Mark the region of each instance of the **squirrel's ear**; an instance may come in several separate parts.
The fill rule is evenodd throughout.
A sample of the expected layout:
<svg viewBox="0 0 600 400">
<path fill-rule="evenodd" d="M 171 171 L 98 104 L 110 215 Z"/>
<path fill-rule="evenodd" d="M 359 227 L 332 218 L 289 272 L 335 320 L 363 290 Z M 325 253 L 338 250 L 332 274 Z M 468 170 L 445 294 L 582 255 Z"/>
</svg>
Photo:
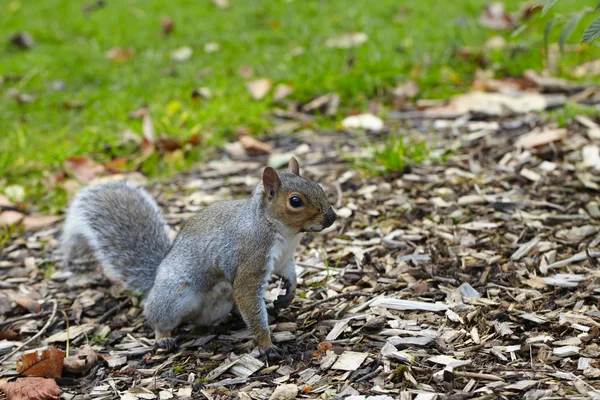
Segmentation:
<svg viewBox="0 0 600 400">
<path fill-rule="evenodd" d="M 275 196 L 277 190 L 278 190 L 280 183 L 278 175 L 276 171 L 271 167 L 266 167 L 263 172 L 262 182 L 263 181 L 264 192 L 268 200 L 272 200 Z"/>
<path fill-rule="evenodd" d="M 295 157 L 291 157 L 291 158 L 289 161 L 288 167 L 291 172 L 297 175 L 300 175 L 299 166 L 299 164 L 296 158 Z"/>
</svg>

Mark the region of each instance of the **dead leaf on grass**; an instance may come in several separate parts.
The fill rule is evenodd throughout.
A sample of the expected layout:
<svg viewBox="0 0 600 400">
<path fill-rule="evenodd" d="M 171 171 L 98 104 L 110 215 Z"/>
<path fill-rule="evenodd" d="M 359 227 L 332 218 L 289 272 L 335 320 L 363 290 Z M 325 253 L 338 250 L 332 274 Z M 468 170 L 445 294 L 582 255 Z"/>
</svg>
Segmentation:
<svg viewBox="0 0 600 400">
<path fill-rule="evenodd" d="M 363 114 L 351 116 L 347 117 L 341 121 L 341 125 L 346 129 L 363 129 L 368 130 L 374 132 L 378 132 L 382 130 L 384 126 L 383 120 L 382 119 L 372 114 L 368 113 L 367 114 Z"/>
<path fill-rule="evenodd" d="M 101 176 L 105 169 L 103 165 L 96 162 L 86 157 L 80 156 L 75 156 L 68 159 L 64 162 L 65 167 L 69 170 L 80 183 L 85 184 L 89 184 L 93 180 Z"/>
<path fill-rule="evenodd" d="M 3 392 L 7 396 L 7 400 L 59 400 L 63 392 L 53 379 L 31 377 L 18 379 L 14 382 L 7 383 L 0 385 L 0 392 Z"/>
<path fill-rule="evenodd" d="M 85 373 L 89 371 L 94 365 L 98 360 L 98 354 L 88 345 L 84 345 L 78 350 L 76 355 L 68 357 L 64 359 L 64 369 L 70 372 L 75 373 Z"/>
<path fill-rule="evenodd" d="M 17 361 L 16 370 L 22 376 L 30 376 L 54 378 L 61 377 L 62 373 L 63 364 L 65 356 L 64 352 L 54 347 L 51 347 L 47 350 L 42 351 L 41 356 L 37 351 L 32 353 L 23 354 L 21 361 Z"/>
<path fill-rule="evenodd" d="M 36 214 L 26 215 L 22 222 L 22 224 L 26 230 L 36 230 L 48 227 L 59 221 L 61 218 L 58 216 L 46 215 Z"/>
<path fill-rule="evenodd" d="M 212 0 L 213 4 L 217 7 L 221 9 L 226 9 L 230 7 L 230 5 L 229 0 Z"/>
<path fill-rule="evenodd" d="M 122 63 L 132 58 L 134 54 L 134 49 L 130 48 L 125 49 L 120 47 L 116 47 L 107 51 L 106 57 L 117 63 Z"/>
<path fill-rule="evenodd" d="M 190 59 L 193 53 L 193 52 L 192 48 L 188 46 L 184 46 L 175 50 L 171 53 L 171 59 L 178 62 L 184 62 Z"/>
<path fill-rule="evenodd" d="M 508 12 L 506 12 L 504 3 L 500 2 L 495 2 L 484 5 L 485 7 L 479 19 L 481 25 L 488 28 L 498 30 L 507 30 L 515 28 L 516 26 L 514 19 Z"/>
<path fill-rule="evenodd" d="M 247 65 L 242 65 L 239 69 L 239 75 L 243 78 L 251 78 L 254 73 L 253 68 Z"/>
<path fill-rule="evenodd" d="M 272 84 L 271 79 L 267 78 L 255 80 L 247 83 L 247 88 L 251 96 L 255 100 L 260 100 L 264 98 L 269 92 L 271 88 Z"/>
<path fill-rule="evenodd" d="M 148 108 L 146 107 L 142 107 L 134 111 L 129 114 L 129 118 L 136 119 L 141 119 L 148 114 Z"/>
<path fill-rule="evenodd" d="M 260 141 L 251 136 L 245 132 L 237 132 L 237 136 L 239 141 L 242 145 L 246 152 L 250 154 L 270 154 L 272 151 L 272 147 L 268 144 Z"/>
<path fill-rule="evenodd" d="M 574 68 L 571 74 L 573 77 L 578 78 L 597 76 L 600 75 L 600 59 L 590 61 L 582 64 Z"/>
<path fill-rule="evenodd" d="M 333 37 L 326 41 L 325 45 L 330 48 L 335 48 L 346 49 L 359 46 L 366 42 L 368 39 L 368 35 L 362 32 L 348 32 L 350 33 L 345 33 L 339 36 Z"/>
<path fill-rule="evenodd" d="M 273 97 L 275 101 L 279 101 L 287 97 L 291 94 L 293 90 L 290 86 L 283 84 L 278 84 L 275 88 Z"/>
<path fill-rule="evenodd" d="M 113 159 L 104 164 L 104 166 L 107 170 L 116 171 L 123 171 L 127 169 L 127 159 L 124 157 L 117 157 Z"/>
<path fill-rule="evenodd" d="M 24 216 L 25 215 L 21 213 L 16 211 L 11 210 L 7 210 L 0 213 L 0 226 L 11 226 L 15 225 L 19 223 L 23 220 Z"/>
<path fill-rule="evenodd" d="M 174 23 L 172 19 L 168 17 L 163 17 L 160 22 L 162 31 L 165 36 L 169 36 L 172 32 L 174 28 Z"/>
</svg>

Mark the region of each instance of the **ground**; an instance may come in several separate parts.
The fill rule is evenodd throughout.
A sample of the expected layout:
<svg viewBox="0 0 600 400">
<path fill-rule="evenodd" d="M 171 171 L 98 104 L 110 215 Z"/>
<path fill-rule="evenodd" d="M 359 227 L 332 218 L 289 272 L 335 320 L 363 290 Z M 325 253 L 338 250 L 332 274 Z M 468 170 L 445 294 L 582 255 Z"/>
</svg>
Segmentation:
<svg viewBox="0 0 600 400">
<path fill-rule="evenodd" d="M 179 332 L 180 347 L 171 353 L 153 349 L 152 331 L 144 324 L 138 300 L 115 288 L 89 263 L 83 265 L 92 271 L 74 273 L 63 268 L 56 248 L 60 225 L 15 238 L 2 251 L 2 308 L 11 319 L 41 307 L 44 312 L 6 325 L 22 336 L 3 344 L 3 353 L 40 330 L 42 342 L 31 343 L 29 350 L 48 343 L 71 353 L 86 343 L 103 358 L 82 374 L 66 373 L 56 381 L 68 398 L 238 398 L 267 399 L 275 389 L 303 398 L 329 398 L 359 395 L 406 399 L 459 398 L 600 398 L 598 334 L 600 325 L 597 247 L 600 242 L 597 168 L 600 161 L 598 125 L 581 115 L 563 129 L 544 121 L 536 111 L 498 116 L 474 113 L 450 118 L 447 110 L 455 105 L 393 114 L 382 132 L 368 134 L 374 142 L 387 135 L 387 130 L 411 127 L 452 152 L 444 160 L 411 167 L 402 173 L 367 177 L 347 161 L 362 151 L 363 132 L 301 130 L 294 135 L 269 137 L 275 156 L 248 155 L 233 146 L 207 165 L 148 187 L 161 204 L 169 223 L 176 231 L 190 214 L 209 202 L 248 195 L 266 162 L 292 151 L 301 161 L 303 174 L 322 183 L 341 217 L 326 233 L 305 235 L 297 255 L 299 291 L 290 308 L 271 318 L 273 338 L 286 351 L 282 362 L 268 364 L 254 357 L 251 337 L 239 319 L 203 332 L 184 325 Z M 14 362 L 21 352 L 3 363 L 5 377 L 15 375 Z M 266 295 L 269 300 L 278 294 L 275 280 Z M 290 124 L 276 118 L 273 124 Z"/>
<path fill-rule="evenodd" d="M 0 120 L 0 189 L 16 184 L 25 188 L 25 200 L 46 212 L 56 212 L 66 205 L 67 197 L 62 190 L 48 190 L 46 179 L 65 169 L 64 161 L 74 156 L 90 156 L 101 163 L 133 153 L 131 147 L 122 144 L 126 131 L 141 135 L 141 121 L 129 118 L 132 112 L 148 106 L 158 132 L 183 141 L 198 134 L 204 143 L 179 159 L 150 158 L 140 166 L 127 164 L 151 176 L 165 176 L 189 167 L 241 128 L 260 134 L 273 129 L 265 114 L 278 105 L 271 94 L 260 100 L 253 100 L 245 85 L 252 80 L 264 78 L 292 87 L 291 101 L 303 104 L 320 95 L 335 91 L 340 97 L 340 114 L 322 118 L 319 125 L 333 127 L 347 112 L 364 110 L 374 101 L 386 106 L 378 111 L 382 114 L 394 106 L 386 94 L 397 84 L 412 79 L 422 88 L 416 98 L 441 98 L 467 90 L 477 69 L 489 69 L 499 76 L 519 76 L 527 69 L 541 70 L 547 63 L 543 38 L 545 26 L 552 17 L 566 18 L 590 3 L 585 0 L 559 1 L 548 15 L 536 14 L 505 30 L 496 31 L 480 24 L 484 2 L 465 0 L 432 4 L 416 1 L 399 3 L 393 0 L 347 2 L 343 0 L 309 1 L 232 2 L 228 8 L 221 8 L 209 1 L 104 1 L 74 2 L 54 0 L 37 1 L 35 5 L 19 0 L 10 0 L 0 4 L 0 35 L 3 39 L 24 31 L 31 35 L 36 45 L 25 49 L 12 45 L 0 46 L 0 106 L 2 113 Z M 574 33 L 554 72 L 568 76 L 575 66 L 594 58 L 594 45 L 588 49 L 575 45 L 594 16 L 589 14 Z M 367 34 L 366 43 L 345 50 L 327 47 L 328 40 L 351 32 Z M 505 1 L 507 10 L 517 15 L 524 3 L 517 0 Z M 506 39 L 506 46 L 488 48 L 483 45 L 496 36 Z M 558 40 L 560 24 L 552 31 L 551 44 Z M 180 50 L 187 47 L 192 52 L 188 60 Z"/>
</svg>

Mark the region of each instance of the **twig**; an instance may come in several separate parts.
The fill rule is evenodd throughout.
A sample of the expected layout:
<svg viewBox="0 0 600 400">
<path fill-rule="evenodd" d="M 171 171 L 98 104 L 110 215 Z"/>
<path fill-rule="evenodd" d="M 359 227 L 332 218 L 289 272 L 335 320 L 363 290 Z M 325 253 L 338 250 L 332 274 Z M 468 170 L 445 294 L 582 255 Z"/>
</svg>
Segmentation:
<svg viewBox="0 0 600 400">
<path fill-rule="evenodd" d="M 131 304 L 132 300 L 131 298 L 127 298 L 125 301 L 110 309 L 102 316 L 96 320 L 96 324 L 101 324 L 105 322 L 111 317 L 115 314 L 117 313 L 130 304 Z"/>
<path fill-rule="evenodd" d="M 49 327 L 53 321 L 57 311 L 57 300 L 51 300 L 54 304 L 51 316 L 46 323 L 38 333 L 33 336 L 23 343 L 18 346 L 11 352 L 5 356 L 0 360 L 0 364 L 7 360 L 21 349 L 26 346 L 31 342 L 41 336 Z"/>
<path fill-rule="evenodd" d="M 352 298 L 362 296 L 371 296 L 376 293 L 358 292 L 347 292 L 324 299 L 311 304 L 300 309 L 299 312 L 304 312 L 309 311 L 322 304 L 340 299 Z"/>
<path fill-rule="evenodd" d="M 34 319 L 48 315 L 52 312 L 50 311 L 45 311 L 35 314 L 28 314 L 23 316 L 17 317 L 3 321 L 0 322 L 0 328 L 2 328 L 15 322 L 16 322 L 29 319 Z"/>
<path fill-rule="evenodd" d="M 453 371 L 453 374 L 460 377 L 471 378 L 476 379 L 480 379 L 492 381 L 504 381 L 504 379 L 498 376 L 489 374 L 477 373 L 465 371 Z"/>
</svg>

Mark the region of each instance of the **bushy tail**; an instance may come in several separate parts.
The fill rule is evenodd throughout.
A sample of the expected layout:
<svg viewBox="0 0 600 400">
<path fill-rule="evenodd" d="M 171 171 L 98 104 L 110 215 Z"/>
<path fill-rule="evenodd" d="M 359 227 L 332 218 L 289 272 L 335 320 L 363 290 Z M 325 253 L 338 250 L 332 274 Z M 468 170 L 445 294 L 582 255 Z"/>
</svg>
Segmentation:
<svg viewBox="0 0 600 400">
<path fill-rule="evenodd" d="M 167 225 L 155 200 L 143 189 L 126 182 L 110 182 L 87 188 L 77 195 L 69 208 L 64 228 L 61 248 L 65 265 L 87 253 L 91 253 L 101 265 L 105 273 L 124 282 L 126 288 L 145 295 L 153 286 L 157 268 L 170 249 L 172 243 L 167 232 Z"/>
</svg>

